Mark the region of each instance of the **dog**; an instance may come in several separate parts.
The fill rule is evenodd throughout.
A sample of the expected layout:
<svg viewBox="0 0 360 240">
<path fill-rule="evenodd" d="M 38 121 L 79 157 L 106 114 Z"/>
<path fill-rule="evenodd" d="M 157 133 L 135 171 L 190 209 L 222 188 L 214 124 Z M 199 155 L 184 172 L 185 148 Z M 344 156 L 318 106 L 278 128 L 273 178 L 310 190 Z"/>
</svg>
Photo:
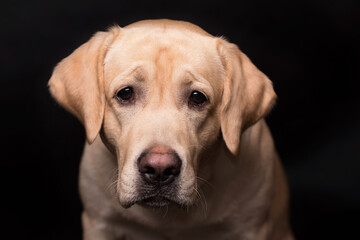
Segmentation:
<svg viewBox="0 0 360 240">
<path fill-rule="evenodd" d="M 239 48 L 222 37 L 214 37 L 199 27 L 187 22 L 162 19 L 140 21 L 122 28 L 115 26 L 104 32 L 98 32 L 89 40 L 57 65 L 48 83 L 51 94 L 61 106 L 77 117 L 84 124 L 87 140 L 80 165 L 79 188 L 84 209 L 82 214 L 83 240 L 145 239 L 192 239 L 291 240 L 293 236 L 288 220 L 288 188 L 285 176 L 269 130 L 264 118 L 275 103 L 276 97 L 271 81 L 259 70 Z"/>
</svg>

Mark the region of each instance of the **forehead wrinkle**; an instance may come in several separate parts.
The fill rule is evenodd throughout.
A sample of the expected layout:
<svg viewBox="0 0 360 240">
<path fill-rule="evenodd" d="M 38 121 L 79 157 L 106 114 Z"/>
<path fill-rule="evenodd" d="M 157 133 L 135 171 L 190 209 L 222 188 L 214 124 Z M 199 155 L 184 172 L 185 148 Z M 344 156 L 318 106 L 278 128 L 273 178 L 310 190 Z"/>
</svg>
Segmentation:
<svg viewBox="0 0 360 240">
<path fill-rule="evenodd" d="M 185 72 L 186 74 L 190 76 L 190 78 L 186 77 L 188 78 L 183 79 L 183 84 L 190 85 L 191 85 L 194 83 L 199 86 L 202 86 L 203 90 L 204 90 L 213 95 L 213 87 L 209 81 L 200 74 L 199 74 L 195 72 L 190 69 L 186 69 Z"/>
<path fill-rule="evenodd" d="M 212 87 L 211 86 L 208 80 L 207 81 L 204 77 L 197 73 L 191 70 L 190 68 L 186 67 L 185 69 L 185 73 L 191 76 L 194 81 L 197 82 L 207 85 L 208 87 Z M 192 80 L 187 80 L 190 81 Z"/>
<path fill-rule="evenodd" d="M 117 75 L 116 76 L 111 82 L 109 86 L 110 89 L 114 89 L 116 87 L 120 84 L 119 82 L 125 78 L 127 78 L 137 72 L 139 72 L 139 74 L 141 74 L 140 72 L 143 71 L 143 67 L 144 63 L 141 61 L 142 62 L 137 62 L 135 63 L 129 68 L 123 72 Z M 144 81 L 144 78 L 142 77 L 138 78 L 134 78 L 138 81 Z"/>
</svg>

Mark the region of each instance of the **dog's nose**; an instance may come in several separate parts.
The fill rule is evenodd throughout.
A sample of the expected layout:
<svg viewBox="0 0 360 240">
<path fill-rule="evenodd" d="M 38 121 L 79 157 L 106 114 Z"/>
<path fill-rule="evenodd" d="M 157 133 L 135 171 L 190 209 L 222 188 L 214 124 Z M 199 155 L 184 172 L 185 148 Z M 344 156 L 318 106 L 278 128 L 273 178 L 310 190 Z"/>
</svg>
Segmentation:
<svg viewBox="0 0 360 240">
<path fill-rule="evenodd" d="M 179 175 L 181 166 L 181 162 L 178 156 L 174 151 L 167 147 L 154 147 L 143 153 L 139 158 L 138 163 L 138 167 L 141 174 L 143 178 L 146 181 L 151 184 L 158 184 L 162 185 L 171 183 Z"/>
</svg>

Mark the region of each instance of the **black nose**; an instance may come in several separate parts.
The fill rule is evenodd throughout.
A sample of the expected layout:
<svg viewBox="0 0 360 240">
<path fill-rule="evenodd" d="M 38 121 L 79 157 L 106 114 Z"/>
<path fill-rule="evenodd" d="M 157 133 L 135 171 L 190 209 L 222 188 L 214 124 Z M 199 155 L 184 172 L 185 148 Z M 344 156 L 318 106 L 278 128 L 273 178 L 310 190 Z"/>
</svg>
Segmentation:
<svg viewBox="0 0 360 240">
<path fill-rule="evenodd" d="M 139 171 L 144 180 L 149 183 L 155 185 L 161 185 L 168 184 L 174 181 L 175 178 L 179 175 L 181 166 L 181 162 L 178 156 L 174 151 L 167 147 L 155 147 L 143 153 L 140 157 L 138 161 L 138 165 Z"/>
</svg>

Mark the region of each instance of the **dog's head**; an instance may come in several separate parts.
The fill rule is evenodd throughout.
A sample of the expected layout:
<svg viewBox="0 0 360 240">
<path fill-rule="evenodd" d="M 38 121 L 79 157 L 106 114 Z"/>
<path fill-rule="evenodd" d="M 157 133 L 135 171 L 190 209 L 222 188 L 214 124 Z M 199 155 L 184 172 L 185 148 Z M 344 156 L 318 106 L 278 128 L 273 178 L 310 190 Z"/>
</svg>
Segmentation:
<svg viewBox="0 0 360 240">
<path fill-rule="evenodd" d="M 124 28 L 114 27 L 107 32 L 98 33 L 58 64 L 49 82 L 50 91 L 60 104 L 80 119 L 86 130 L 87 139 L 91 144 L 100 132 L 105 145 L 116 155 L 119 169 L 117 191 L 120 202 L 125 208 L 137 203 L 152 207 L 161 207 L 171 202 L 187 206 L 192 204 L 196 198 L 197 186 L 197 169 L 204 152 L 215 143 L 221 134 L 230 152 L 237 154 L 239 146 L 241 131 L 253 124 L 268 112 L 276 97 L 269 79 L 253 65 L 249 59 L 234 45 L 221 38 L 213 37 L 198 27 L 189 23 L 165 20 L 154 20 L 135 23 Z"/>
</svg>

